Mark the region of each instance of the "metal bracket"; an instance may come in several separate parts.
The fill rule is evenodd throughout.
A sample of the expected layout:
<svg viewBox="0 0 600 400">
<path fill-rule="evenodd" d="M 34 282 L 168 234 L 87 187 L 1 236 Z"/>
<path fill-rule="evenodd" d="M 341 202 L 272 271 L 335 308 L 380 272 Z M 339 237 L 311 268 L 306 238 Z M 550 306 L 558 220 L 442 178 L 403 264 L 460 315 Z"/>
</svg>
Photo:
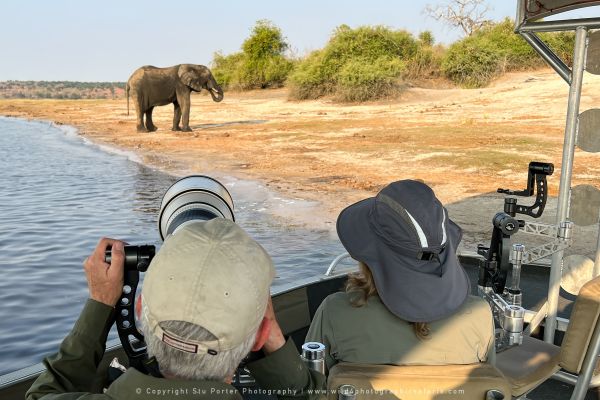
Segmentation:
<svg viewBox="0 0 600 400">
<path fill-rule="evenodd" d="M 330 265 L 325 273 L 325 276 L 332 276 L 338 264 L 343 260 L 350 257 L 350 253 L 342 253 L 334 259 Z"/>
<path fill-rule="evenodd" d="M 524 226 L 521 228 L 522 232 L 539 236 L 548 237 L 553 237 L 556 239 L 549 243 L 543 244 L 525 251 L 523 255 L 522 262 L 525 264 L 529 264 L 537 260 L 550 256 L 559 251 L 564 250 L 570 246 L 572 242 L 572 235 L 573 223 L 569 221 L 564 221 L 559 226 L 530 222 L 526 222 Z"/>
</svg>

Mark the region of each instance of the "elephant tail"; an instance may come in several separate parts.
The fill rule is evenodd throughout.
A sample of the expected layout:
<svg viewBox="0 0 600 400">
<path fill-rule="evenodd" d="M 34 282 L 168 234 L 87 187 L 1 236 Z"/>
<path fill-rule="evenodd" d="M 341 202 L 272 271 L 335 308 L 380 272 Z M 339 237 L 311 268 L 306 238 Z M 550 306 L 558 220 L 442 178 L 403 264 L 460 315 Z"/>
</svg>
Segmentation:
<svg viewBox="0 0 600 400">
<path fill-rule="evenodd" d="M 130 90 L 129 83 L 126 83 L 126 87 L 125 89 L 127 101 L 127 115 L 129 115 L 129 92 Z"/>
</svg>

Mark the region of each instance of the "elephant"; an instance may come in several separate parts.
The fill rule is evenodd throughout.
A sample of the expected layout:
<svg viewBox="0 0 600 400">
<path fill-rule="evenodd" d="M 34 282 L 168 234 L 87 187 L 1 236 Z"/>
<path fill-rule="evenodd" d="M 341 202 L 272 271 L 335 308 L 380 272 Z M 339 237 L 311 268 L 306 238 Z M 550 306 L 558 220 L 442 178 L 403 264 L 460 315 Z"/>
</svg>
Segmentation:
<svg viewBox="0 0 600 400">
<path fill-rule="evenodd" d="M 151 66 L 143 66 L 134 71 L 126 84 L 127 112 L 129 116 L 129 100 L 130 90 L 135 107 L 137 119 L 137 132 L 153 132 L 157 129 L 152 120 L 152 113 L 155 106 L 160 106 L 172 103 L 174 106 L 173 131 L 192 131 L 189 125 L 190 103 L 190 95 L 192 91 L 199 92 L 203 89 L 207 89 L 216 103 L 223 100 L 223 90 L 216 81 L 211 72 L 205 65 L 181 64 L 172 67 L 162 68 Z M 144 113 L 147 119 L 144 124 Z M 182 127 L 179 126 L 182 119 Z"/>
</svg>

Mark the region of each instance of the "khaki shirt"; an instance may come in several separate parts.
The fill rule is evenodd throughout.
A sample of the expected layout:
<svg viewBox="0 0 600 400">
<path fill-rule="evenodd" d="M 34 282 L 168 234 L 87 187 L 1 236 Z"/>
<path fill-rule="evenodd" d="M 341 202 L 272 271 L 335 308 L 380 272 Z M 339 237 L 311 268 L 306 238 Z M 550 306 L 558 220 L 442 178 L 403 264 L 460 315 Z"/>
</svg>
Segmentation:
<svg viewBox="0 0 600 400">
<path fill-rule="evenodd" d="M 63 341 L 57 354 L 47 357 L 44 361 L 47 370 L 40 375 L 26 394 L 26 400 L 46 399 L 51 400 L 98 400 L 193 399 L 205 398 L 220 399 L 241 399 L 241 395 L 236 388 L 223 382 L 209 381 L 188 381 L 159 378 L 143 374 L 131 367 L 113 383 L 105 393 L 93 393 L 92 389 L 96 376 L 98 365 L 104 354 L 106 339 L 112 322 L 113 308 L 93 300 L 88 300 L 79 318 L 71 332 Z M 307 368 L 300 358 L 291 338 L 286 344 L 277 351 L 247 365 L 247 367 L 259 385 L 262 393 L 276 394 L 280 398 L 298 399 L 322 397 L 325 380 L 323 375 Z"/>
<path fill-rule="evenodd" d="M 350 293 L 338 292 L 327 297 L 317 310 L 305 341 L 315 341 L 323 343 L 327 348 L 325 360 L 328 370 L 338 362 L 401 365 L 426 365 L 469 364 L 487 361 L 494 363 L 494 327 L 493 318 L 489 305 L 479 297 L 469 296 L 464 305 L 453 315 L 445 319 L 429 323 L 430 331 L 428 339 L 420 340 L 416 337 L 410 324 L 391 313 L 377 296 L 371 296 L 363 307 L 355 307 L 350 304 Z"/>
</svg>

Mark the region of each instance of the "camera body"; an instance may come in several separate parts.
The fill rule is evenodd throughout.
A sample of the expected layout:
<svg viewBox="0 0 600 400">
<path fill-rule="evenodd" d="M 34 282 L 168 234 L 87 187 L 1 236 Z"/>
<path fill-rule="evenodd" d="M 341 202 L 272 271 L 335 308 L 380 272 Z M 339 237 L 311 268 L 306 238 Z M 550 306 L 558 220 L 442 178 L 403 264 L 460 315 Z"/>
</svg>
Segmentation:
<svg viewBox="0 0 600 400">
<path fill-rule="evenodd" d="M 125 270 L 136 270 L 140 272 L 146 272 L 156 252 L 156 247 L 153 245 L 143 245 L 139 246 L 133 245 L 128 245 L 124 247 L 125 258 L 124 265 Z M 111 252 L 111 248 L 108 248 L 105 253 L 105 261 L 110 264 L 112 257 Z"/>
</svg>

